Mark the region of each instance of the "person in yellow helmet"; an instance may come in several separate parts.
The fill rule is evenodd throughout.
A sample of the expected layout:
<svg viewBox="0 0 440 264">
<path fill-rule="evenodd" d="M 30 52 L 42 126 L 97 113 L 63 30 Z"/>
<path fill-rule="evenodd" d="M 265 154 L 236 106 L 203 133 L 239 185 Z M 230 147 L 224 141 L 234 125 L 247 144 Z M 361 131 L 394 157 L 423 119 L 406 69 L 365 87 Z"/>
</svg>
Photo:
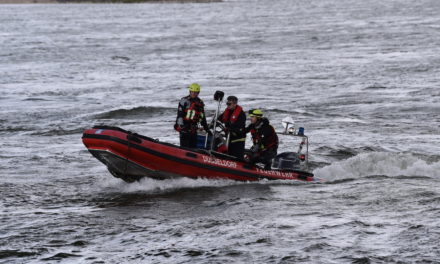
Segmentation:
<svg viewBox="0 0 440 264">
<path fill-rule="evenodd" d="M 208 134 L 212 134 L 208 127 L 204 110 L 204 104 L 202 100 L 198 97 L 201 89 L 200 85 L 196 83 L 193 83 L 188 86 L 189 91 L 189 95 L 182 98 L 181 99 L 178 105 L 177 118 L 174 127 L 180 134 L 180 146 L 184 147 L 195 148 L 197 147 L 197 134 L 198 124 L 200 123 Z"/>
<path fill-rule="evenodd" d="M 274 128 L 270 124 L 269 120 L 263 116 L 263 112 L 259 109 L 253 109 L 249 111 L 249 115 L 251 120 L 251 124 L 245 129 L 246 133 L 250 132 L 252 136 L 253 145 L 251 149 L 251 153 L 248 159 L 249 162 L 254 164 L 260 162 L 265 165 L 264 169 L 268 170 L 271 169 L 272 159 L 277 155 L 278 143 L 279 143 L 277 135 Z"/>
</svg>

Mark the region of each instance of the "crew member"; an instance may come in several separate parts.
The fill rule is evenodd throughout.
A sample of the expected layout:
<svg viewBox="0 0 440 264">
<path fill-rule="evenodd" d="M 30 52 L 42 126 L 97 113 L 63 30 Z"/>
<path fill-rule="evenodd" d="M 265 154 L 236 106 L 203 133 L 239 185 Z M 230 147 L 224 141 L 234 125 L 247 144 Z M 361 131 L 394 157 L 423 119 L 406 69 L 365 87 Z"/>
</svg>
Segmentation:
<svg viewBox="0 0 440 264">
<path fill-rule="evenodd" d="M 251 123 L 246 129 L 246 133 L 250 132 L 252 136 L 253 144 L 251 151 L 252 151 L 249 158 L 249 162 L 254 164 L 258 162 L 262 163 L 266 166 L 263 168 L 267 170 L 271 169 L 272 159 L 277 155 L 278 143 L 278 137 L 274 129 L 270 124 L 268 119 L 263 117 L 263 112 L 259 109 L 254 109 L 249 111 Z"/>
<path fill-rule="evenodd" d="M 246 136 L 245 127 L 246 119 L 246 115 L 243 111 L 242 107 L 238 105 L 238 101 L 237 97 L 233 96 L 229 96 L 227 99 L 227 107 L 224 111 L 217 119 L 224 124 L 226 131 L 227 136 L 229 134 L 228 154 L 232 156 L 236 157 L 241 160 L 244 158 L 244 153 Z"/>
<path fill-rule="evenodd" d="M 200 92 L 200 85 L 196 83 L 192 83 L 192 84 L 188 86 L 190 94 L 188 96 L 181 98 L 178 107 L 176 122 L 174 127 L 180 134 L 180 146 L 184 147 L 195 148 L 197 147 L 197 136 L 198 124 L 200 123 L 208 134 L 212 134 L 208 127 L 204 111 L 204 103 L 198 96 Z"/>
</svg>

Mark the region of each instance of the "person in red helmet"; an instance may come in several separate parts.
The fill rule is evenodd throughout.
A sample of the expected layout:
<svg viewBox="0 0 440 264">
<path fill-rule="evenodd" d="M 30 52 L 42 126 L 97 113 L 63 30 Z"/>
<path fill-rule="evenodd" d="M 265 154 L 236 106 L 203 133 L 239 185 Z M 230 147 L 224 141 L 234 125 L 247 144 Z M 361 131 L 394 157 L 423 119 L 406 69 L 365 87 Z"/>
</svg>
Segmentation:
<svg viewBox="0 0 440 264">
<path fill-rule="evenodd" d="M 229 96 L 227 99 L 227 107 L 224 111 L 217 119 L 224 124 L 226 131 L 225 131 L 229 136 L 228 154 L 237 158 L 243 161 L 244 155 L 245 144 L 246 138 L 245 126 L 246 120 L 246 115 L 243 110 L 241 106 L 238 105 L 238 98 L 234 96 Z"/>
<path fill-rule="evenodd" d="M 182 98 L 179 103 L 176 121 L 174 126 L 175 130 L 179 132 L 180 136 L 180 146 L 184 147 L 195 148 L 197 147 L 197 134 L 198 124 L 200 123 L 208 134 L 212 134 L 208 127 L 204 110 L 204 103 L 198 96 L 200 92 L 200 84 L 194 83 L 188 86 L 190 94 Z"/>
<path fill-rule="evenodd" d="M 253 144 L 250 155 L 248 161 L 253 164 L 260 162 L 266 166 L 263 168 L 270 171 L 273 158 L 277 155 L 278 143 L 279 143 L 277 135 L 274 128 L 270 124 L 268 119 L 263 117 L 263 112 L 259 109 L 254 109 L 249 111 L 251 123 L 246 129 L 246 133 L 250 132 L 252 136 Z"/>
</svg>

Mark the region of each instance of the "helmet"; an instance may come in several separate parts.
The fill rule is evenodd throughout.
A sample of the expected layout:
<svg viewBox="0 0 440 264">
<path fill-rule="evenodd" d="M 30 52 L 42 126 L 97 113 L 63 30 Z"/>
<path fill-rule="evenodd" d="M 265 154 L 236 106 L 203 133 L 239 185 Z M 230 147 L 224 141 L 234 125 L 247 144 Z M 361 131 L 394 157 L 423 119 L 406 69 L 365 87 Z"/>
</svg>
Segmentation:
<svg viewBox="0 0 440 264">
<path fill-rule="evenodd" d="M 250 117 L 254 117 L 261 118 L 263 116 L 263 112 L 259 109 L 253 109 L 249 111 L 249 113 Z"/>
<path fill-rule="evenodd" d="M 196 83 L 193 83 L 188 86 L 190 92 L 200 92 L 200 85 Z"/>
</svg>

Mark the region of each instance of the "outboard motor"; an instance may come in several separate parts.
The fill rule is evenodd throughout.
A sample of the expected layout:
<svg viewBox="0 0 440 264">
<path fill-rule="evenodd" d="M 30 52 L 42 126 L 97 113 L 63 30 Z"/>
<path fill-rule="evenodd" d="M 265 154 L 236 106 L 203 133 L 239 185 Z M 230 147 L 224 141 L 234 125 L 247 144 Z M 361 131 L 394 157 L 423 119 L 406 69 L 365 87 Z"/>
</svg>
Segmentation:
<svg viewBox="0 0 440 264">
<path fill-rule="evenodd" d="M 281 170 L 301 170 L 301 163 L 304 159 L 304 155 L 298 155 L 297 153 L 293 152 L 284 152 L 280 154 L 279 154 L 274 158 L 272 166 L 273 168 Z"/>
</svg>

